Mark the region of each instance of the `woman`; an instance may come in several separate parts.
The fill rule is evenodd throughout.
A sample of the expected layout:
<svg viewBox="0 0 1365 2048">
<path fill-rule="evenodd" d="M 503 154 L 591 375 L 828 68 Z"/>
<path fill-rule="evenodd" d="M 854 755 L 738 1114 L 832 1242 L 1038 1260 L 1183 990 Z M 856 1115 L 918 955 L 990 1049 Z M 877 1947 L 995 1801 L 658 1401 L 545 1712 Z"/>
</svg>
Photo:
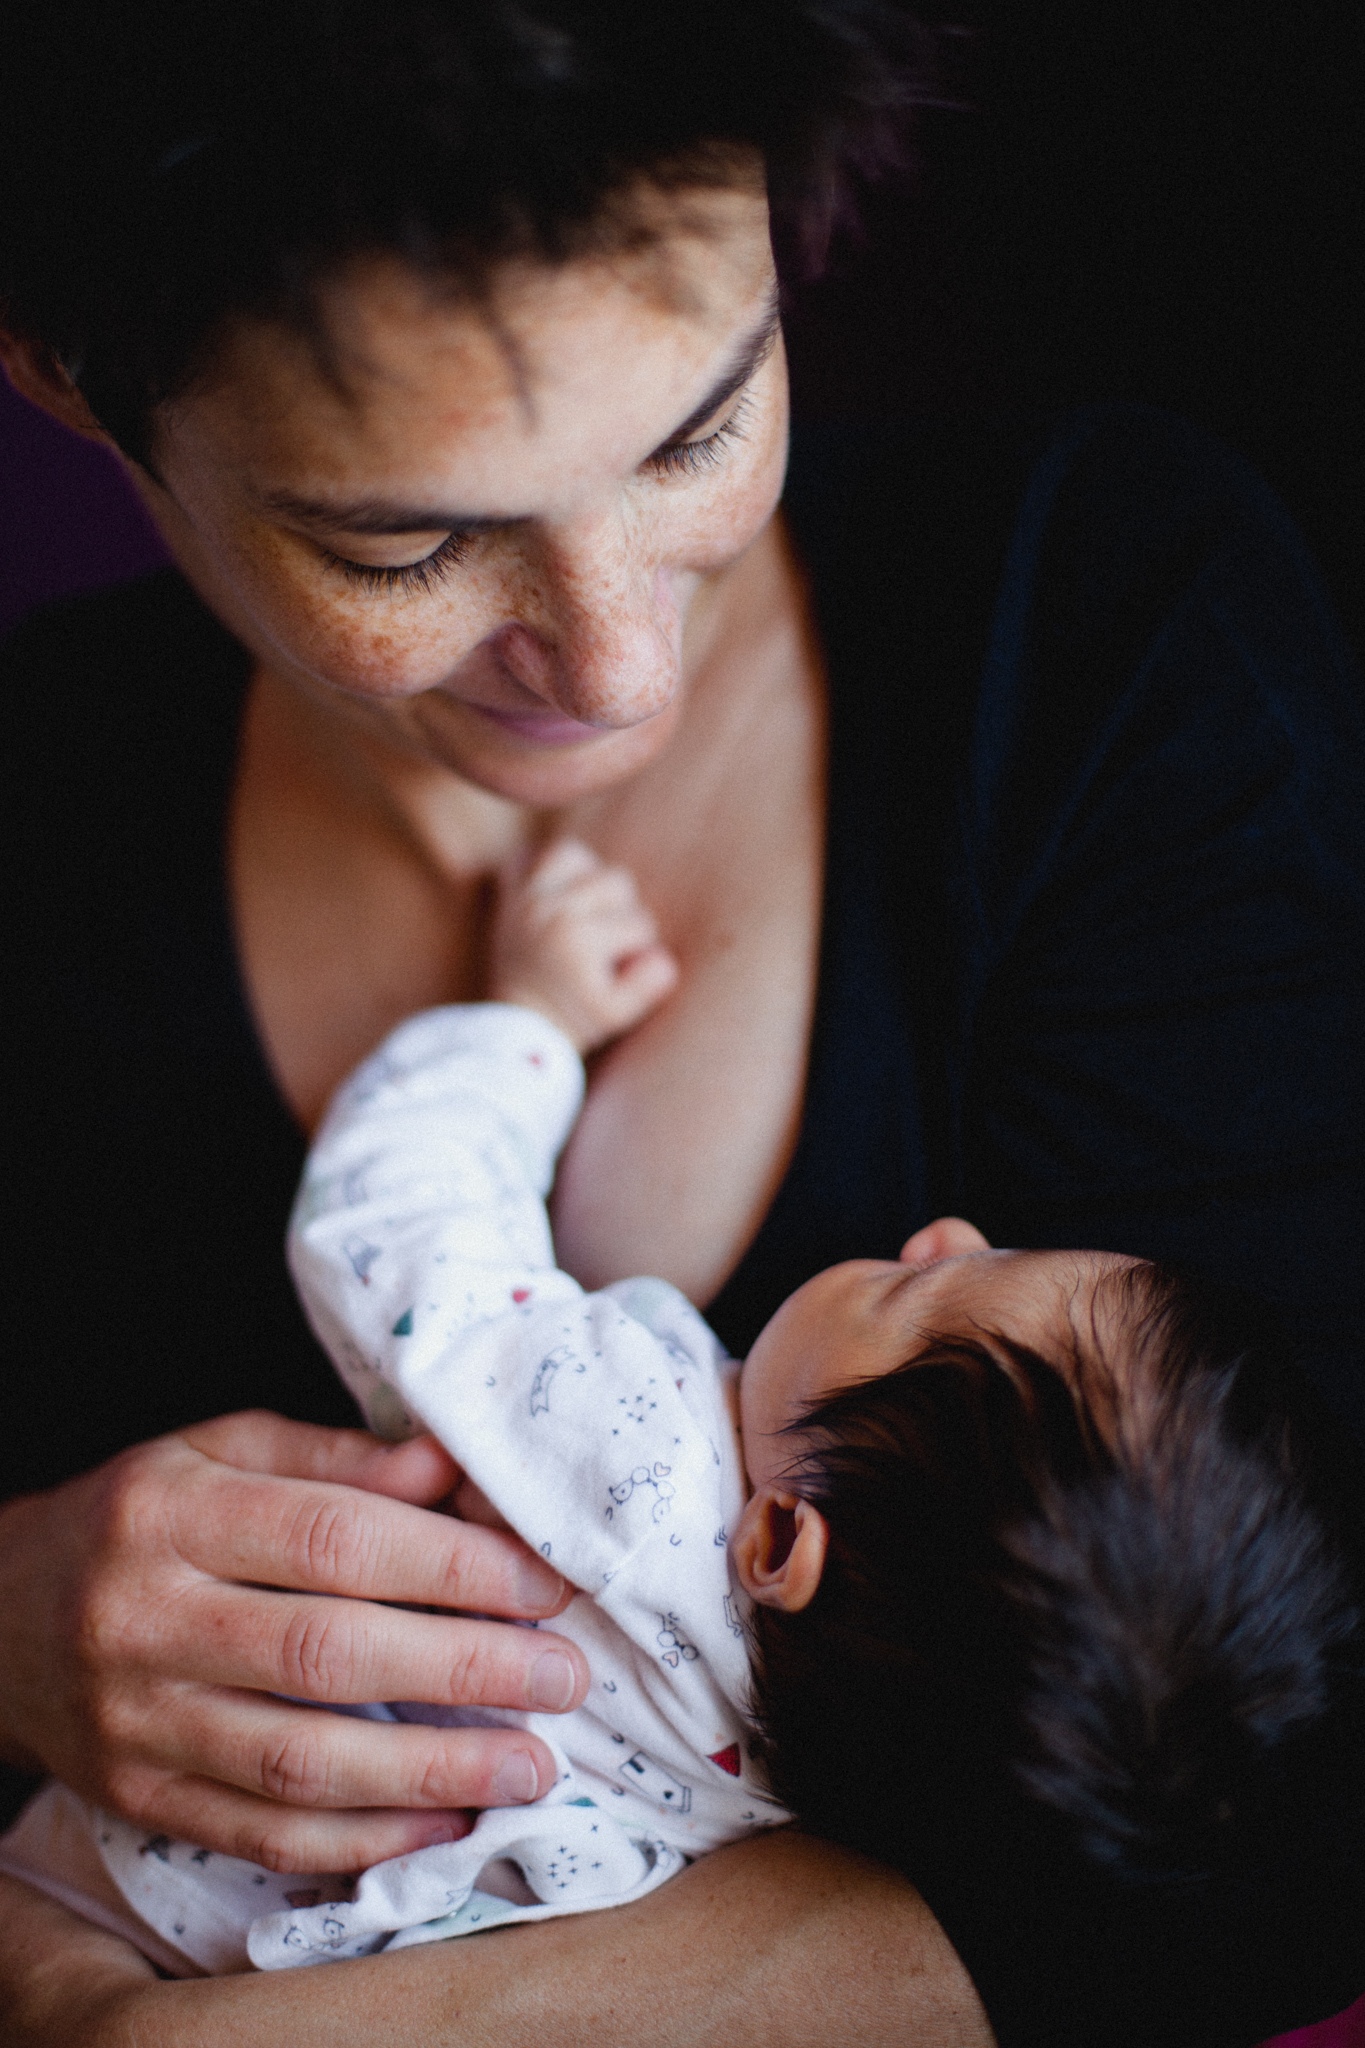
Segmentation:
<svg viewBox="0 0 1365 2048">
<path fill-rule="evenodd" d="M 683 968 L 677 998 L 601 1062 L 554 1195 L 557 1245 L 583 1281 L 658 1271 L 688 1290 L 739 1349 L 794 1280 L 851 1250 L 893 1249 L 927 1215 L 965 1208 L 996 1238 L 1191 1256 L 1227 1280 L 1265 1279 L 1312 1343 L 1324 1392 L 1359 1417 L 1361 1104 L 1351 1091 L 1365 907 L 1360 711 L 1310 573 L 1252 483 L 1165 422 L 1096 412 L 1035 439 L 934 449 L 890 433 L 798 463 L 778 522 L 787 426 L 767 195 L 794 241 L 819 237 L 849 162 L 871 157 L 907 81 L 904 24 L 872 4 L 629 6 L 280 6 L 230 10 L 140 5 L 81 12 L 53 65 L 50 10 L 21 19 L 0 118 L 11 212 L 0 245 L 10 375 L 60 419 L 115 440 L 185 572 L 41 621 L 10 644 L 9 935 L 25 1072 L 13 1314 L 45 1387 L 10 1432 L 0 1728 L 15 1764 L 53 1771 L 148 1827 L 294 1868 L 349 1867 L 458 1830 L 460 1808 L 536 1796 L 547 1756 L 508 1731 L 384 1729 L 288 1703 L 398 1697 L 569 1707 L 590 1676 L 553 1633 L 411 1611 L 413 1605 L 553 1621 L 564 1588 L 510 1540 L 430 1514 L 450 1472 L 358 1438 L 287 1297 L 277 1240 L 307 1130 L 352 1062 L 408 1011 L 479 992 L 483 886 L 501 862 L 562 829 L 631 866 Z M 905 1859 L 921 1888 L 792 1836 L 722 1852 L 631 1912 L 294 1977 L 166 1986 L 114 1941 L 11 1884 L 0 1961 L 16 2041 L 443 2040 L 614 2040 L 639 2026 L 675 2042 L 1244 2040 L 1346 2003 L 1358 1988 L 1349 1853 L 1323 1905 L 1291 1862 L 1160 1927 L 1051 1842 L 964 1812 Z"/>
</svg>

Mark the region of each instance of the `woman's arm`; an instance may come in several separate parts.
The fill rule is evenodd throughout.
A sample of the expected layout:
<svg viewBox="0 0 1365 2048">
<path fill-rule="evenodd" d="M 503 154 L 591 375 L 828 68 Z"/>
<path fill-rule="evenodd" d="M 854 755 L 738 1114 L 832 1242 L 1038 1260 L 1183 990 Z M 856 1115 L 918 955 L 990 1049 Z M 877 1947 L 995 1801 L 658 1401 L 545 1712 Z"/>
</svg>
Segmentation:
<svg viewBox="0 0 1365 2048">
<path fill-rule="evenodd" d="M 875 1864 L 785 1830 L 717 1852 L 639 1904 L 306 1971 L 164 1984 L 123 1944 L 84 1925 L 21 1885 L 0 1879 L 0 2011 L 9 2016 L 2 2048 L 212 2048 L 432 2048 L 458 2039 L 461 2048 L 592 2048 L 645 2034 L 653 2048 L 900 2048 L 990 2048 L 994 2038 L 965 1972 L 928 1908 L 908 1884 Z"/>
</svg>

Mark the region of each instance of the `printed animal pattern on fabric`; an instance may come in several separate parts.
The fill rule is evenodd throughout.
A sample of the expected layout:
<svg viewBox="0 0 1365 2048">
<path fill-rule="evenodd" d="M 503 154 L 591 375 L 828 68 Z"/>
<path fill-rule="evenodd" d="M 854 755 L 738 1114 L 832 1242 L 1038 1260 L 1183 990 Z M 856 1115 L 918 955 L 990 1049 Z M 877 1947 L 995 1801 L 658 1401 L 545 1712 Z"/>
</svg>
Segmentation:
<svg viewBox="0 0 1365 2048">
<path fill-rule="evenodd" d="M 356 1883 L 353 1899 L 344 1904 L 304 1904 L 258 1918 L 247 1937 L 250 1958 L 260 1969 L 282 1968 L 366 1954 L 523 1920 L 598 1909 L 640 1898 L 685 1865 L 686 1857 L 656 1835 L 621 1827 L 588 1800 L 547 1808 L 500 1809 L 484 1815 L 478 1845 L 473 1836 L 451 1847 L 467 1854 L 445 1858 L 439 1902 L 425 1852 L 373 1866 Z M 530 1901 L 515 1901 L 479 1889 L 477 1880 L 486 1868 L 506 1861 L 519 1873 Z"/>
<path fill-rule="evenodd" d="M 580 1644 L 594 1678 L 587 1703 L 567 1716 L 449 1711 L 412 1703 L 360 1709 L 374 1719 L 528 1726 L 550 1745 L 559 1779 L 547 1801 L 484 1813 L 469 1836 L 373 1867 L 354 1884 L 310 1876 L 259 1886 L 253 1868 L 145 1837 L 99 1815 L 100 1851 L 114 1880 L 162 1938 L 211 1971 L 234 1940 L 259 1968 L 290 1967 L 638 1898 L 697 1854 L 786 1817 L 748 1759 L 746 1603 L 730 1572 L 725 1534 L 743 1507 L 743 1471 L 724 1386 L 736 1369 L 686 1298 L 660 1279 L 632 1279 L 589 1295 L 555 1266 L 544 1198 L 582 1097 L 583 1067 L 569 1042 L 536 1014 L 508 1006 L 482 1005 L 427 1012 L 400 1027 L 340 1092 L 316 1140 L 290 1229 L 289 1259 L 313 1327 L 374 1428 L 389 1438 L 429 1429 L 512 1526 L 580 1591 L 550 1627 Z M 514 1899 L 479 1881 L 493 1864 L 521 1873 Z"/>
</svg>

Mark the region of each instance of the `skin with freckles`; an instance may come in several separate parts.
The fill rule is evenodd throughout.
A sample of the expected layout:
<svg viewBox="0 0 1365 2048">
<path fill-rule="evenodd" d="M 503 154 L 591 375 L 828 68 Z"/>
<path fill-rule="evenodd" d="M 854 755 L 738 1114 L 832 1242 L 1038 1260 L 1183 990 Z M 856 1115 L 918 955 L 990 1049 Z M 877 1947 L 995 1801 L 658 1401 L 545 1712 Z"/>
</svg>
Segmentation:
<svg viewBox="0 0 1365 2048">
<path fill-rule="evenodd" d="M 226 852 L 245 989 L 286 1100 L 306 1127 L 359 1056 L 414 1008 L 484 994 L 489 884 L 495 871 L 566 830 L 641 879 L 681 978 L 677 998 L 596 1060 L 591 1101 L 558 1178 L 555 1220 L 566 1262 L 588 1280 L 659 1269 L 705 1300 L 738 1259 L 767 1206 L 795 1138 L 814 994 L 823 840 L 823 682 L 795 570 L 773 516 L 785 457 L 786 397 L 764 193 L 740 174 L 730 189 L 658 198 L 653 242 L 557 267 L 503 265 L 476 306 L 391 263 L 354 264 L 330 285 L 334 365 L 266 321 L 239 324 L 195 389 L 162 409 L 144 493 L 188 575 L 254 657 Z M 471 1528 L 460 1539 L 467 1599 L 373 1581 L 319 1584 L 312 1554 L 236 1571 L 241 1498 L 285 1527 L 313 1439 L 252 1424 L 140 1449 L 54 1496 L 10 1507 L 5 1558 L 14 1578 L 0 1740 L 136 1820 L 287 1868 L 348 1867 L 413 1844 L 457 1807 L 515 1795 L 500 1774 L 516 1755 L 530 1791 L 549 1755 L 491 1730 L 436 1731 L 409 1757 L 361 1723 L 333 1724 L 260 1696 L 347 1698 L 399 1696 L 522 1706 L 548 1647 L 487 1621 L 422 1622 L 392 1601 L 517 1614 L 516 1602 L 486 1590 L 494 1559 Z M 361 1510 L 348 1468 L 328 1477 L 309 1511 L 368 1555 L 397 1502 Z M 99 432 L 52 364 L 9 337 L 4 360 L 24 390 L 71 423 Z M 196 1530 L 198 1625 L 179 1635 L 181 1559 L 155 1546 L 180 1515 Z M 328 1643 L 328 1670 L 291 1671 L 318 1631 Z M 567 1704 L 588 1682 L 575 1664 L 544 1705 Z M 416 1783 L 443 1818 L 403 1817 Z M 208 1649 L 235 1631 L 227 1663 Z"/>
<path fill-rule="evenodd" d="M 282 328 L 240 327 L 201 388 L 162 411 L 154 477 L 132 474 L 184 571 L 253 659 L 226 853 L 243 984 L 285 1100 L 306 1129 L 356 1061 L 414 1009 L 486 994 L 488 883 L 497 870 L 567 832 L 636 876 L 680 980 L 666 1005 L 594 1058 L 590 1094 L 555 1184 L 554 1225 L 561 1260 L 588 1285 L 655 1271 L 706 1303 L 736 1266 L 767 1211 L 796 1141 L 814 1005 L 824 848 L 825 680 L 800 574 L 774 513 L 786 454 L 786 390 L 762 179 L 658 199 L 658 243 L 619 258 L 499 272 L 486 308 L 456 304 L 393 265 L 356 266 L 333 283 L 340 385 Z M 229 1723 L 235 1704 L 292 1687 L 259 1659 L 239 1658 L 226 1693 L 200 1647 L 222 1616 L 261 1620 L 266 1602 L 301 1621 L 312 1595 L 234 1585 L 223 1560 L 248 1495 L 283 1512 L 287 1488 L 309 1483 L 319 1515 L 376 1534 L 350 1483 L 356 1466 L 285 1425 L 207 1424 L 189 1450 L 172 1438 L 52 1496 L 5 1510 L 10 1631 L 38 1702 L 61 1698 L 73 1647 L 50 1617 L 102 1606 L 102 1631 L 81 1630 L 76 1708 L 56 1715 L 75 1761 L 112 1747 L 124 1813 L 285 1869 L 356 1867 L 426 1840 L 435 1818 L 405 1804 L 433 1793 L 442 1808 L 488 1798 L 507 1740 L 484 1730 L 435 1731 L 435 1754 L 398 1756 L 386 1730 L 314 1713 L 307 1720 L 333 1766 L 322 1810 L 285 1788 L 259 1796 L 260 1743 Z M 676 2042 L 830 2039 L 829 1985 L 847 2038 L 975 2044 L 990 2033 L 961 1965 L 912 1890 L 812 1844 L 799 1883 L 777 1838 L 709 1859 L 700 1880 L 574 1956 L 533 1927 L 508 1973 L 499 1943 L 458 1978 L 460 2033 L 503 2043 L 615 2039 L 643 1984 L 667 1987 L 665 2030 Z M 382 1975 L 347 1968 L 342 2010 L 320 2010 L 322 1972 L 242 1986 L 241 2038 L 388 2039 L 397 1977 L 414 1986 L 397 2026 L 404 2040 L 447 2038 L 453 1979 L 428 1950 Z M 450 1657 L 434 1675 L 426 1638 L 480 1648 L 463 1697 L 519 1706 L 492 1637 L 508 1636 L 530 1680 L 527 1633 L 403 1612 L 385 1575 L 340 1586 L 375 1659 L 363 1697 L 432 1697 L 453 1679 Z M 44 1902 L 41 1940 L 0 1945 L 0 1974 L 25 2040 L 117 2039 L 65 2004 L 47 2021 L 52 1986 L 74 1984 L 91 1932 Z M 219 1985 L 152 1986 L 128 2023 L 150 2041 L 239 2038 Z M 18 339 L 0 335 L 0 351 L 18 387 L 71 426 L 99 434 L 77 393 Z M 139 1635 L 149 1584 L 170 1616 L 189 1577 L 201 1620 L 164 1644 Z M 197 1565 L 147 1552 L 173 1500 L 197 1534 Z M 468 1605 L 490 1613 L 488 1532 L 466 1525 Z M 708 1960 L 755 1913 L 774 1933 L 727 1956 L 719 2004 Z M 435 1496 L 414 1491 L 384 1507 L 397 1535 Z M 252 1575 L 278 1588 L 310 1583 L 274 1563 Z M 850 1999 L 870 1982 L 881 1989 L 850 2033 Z M 398 1682 L 396 1633 L 426 1680 Z M 112 1670 L 102 1645 L 129 1642 L 133 1673 Z M 185 1754 L 161 1739 L 194 1710 Z M 416 1594 L 428 1608 L 450 1598 L 441 1583 Z M 715 1898 L 717 1941 L 700 1899 Z"/>
<path fill-rule="evenodd" d="M 453 302 L 393 263 L 354 267 L 331 290 L 342 378 L 328 380 L 302 341 L 265 323 L 239 327 L 203 388 L 164 411 L 156 451 L 158 478 L 137 480 L 188 575 L 256 657 L 233 812 L 230 867 L 240 955 L 259 1029 L 287 1100 L 310 1128 L 345 1073 L 402 1017 L 425 1005 L 482 994 L 487 878 L 512 855 L 567 830 L 636 874 L 685 973 L 680 1001 L 603 1058 L 555 1191 L 555 1221 L 566 1266 L 590 1285 L 630 1270 L 656 1270 L 704 1302 L 724 1283 L 766 1212 L 795 1140 L 814 997 L 823 843 L 824 683 L 796 569 L 773 513 L 786 457 L 786 389 L 764 200 L 745 188 L 672 199 L 656 246 L 558 269 L 506 266 L 486 309 Z M 665 1179 L 655 1162 L 686 1152 L 687 1169 Z"/>
<path fill-rule="evenodd" d="M 666 746 L 682 707 L 684 623 L 706 581 L 731 565 L 768 521 L 781 483 L 786 413 L 765 224 L 751 199 L 718 193 L 694 233 L 678 232 L 658 249 L 563 268 L 505 266 L 490 312 L 450 303 L 395 261 L 358 266 L 331 289 L 328 310 L 345 339 L 339 381 L 325 381 L 306 341 L 270 325 L 241 325 L 228 342 L 206 389 L 168 411 L 157 445 L 153 507 L 270 674 L 387 745 L 515 802 L 558 805 L 629 776 Z M 742 400 L 728 390 L 680 446 L 674 436 L 733 367 L 751 367 Z"/>
</svg>

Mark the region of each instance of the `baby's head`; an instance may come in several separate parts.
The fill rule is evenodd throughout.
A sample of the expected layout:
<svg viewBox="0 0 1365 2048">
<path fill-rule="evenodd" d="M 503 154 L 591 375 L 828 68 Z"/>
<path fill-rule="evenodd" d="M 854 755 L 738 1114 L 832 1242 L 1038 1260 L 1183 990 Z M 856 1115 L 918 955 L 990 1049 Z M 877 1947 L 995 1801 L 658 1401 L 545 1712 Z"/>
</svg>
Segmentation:
<svg viewBox="0 0 1365 2048">
<path fill-rule="evenodd" d="M 785 1303 L 754 1345 L 740 1388 L 745 1451 L 753 1492 L 734 1542 L 735 1567 L 755 1602 L 755 1707 L 777 1793 L 811 1829 L 903 1865 L 929 1815 L 951 1813 L 964 1793 L 1025 1806 L 1117 1876 L 1183 1882 L 1222 1863 L 1256 1826 L 1268 1754 L 1325 1714 L 1334 1670 L 1356 1626 L 1346 1572 L 1294 1469 L 1291 1434 L 1257 1367 L 1258 1336 L 1243 1314 L 1167 1268 L 1110 1254 L 993 1251 L 970 1225 L 947 1218 L 916 1234 L 897 1262 L 855 1261 L 820 1274 Z"/>
</svg>

